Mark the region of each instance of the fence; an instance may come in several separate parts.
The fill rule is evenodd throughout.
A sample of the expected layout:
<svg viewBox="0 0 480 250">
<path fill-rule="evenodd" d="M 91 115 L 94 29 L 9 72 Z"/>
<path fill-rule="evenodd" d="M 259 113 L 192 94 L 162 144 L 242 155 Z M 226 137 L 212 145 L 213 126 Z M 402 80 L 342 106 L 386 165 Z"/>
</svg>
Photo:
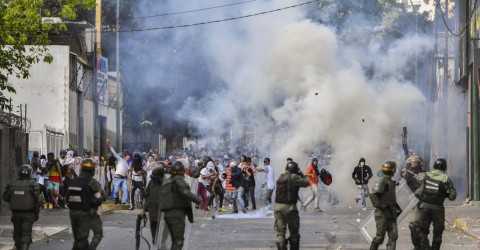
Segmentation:
<svg viewBox="0 0 480 250">
<path fill-rule="evenodd" d="M 0 194 L 4 194 L 3 193 L 7 184 L 11 182 L 16 176 L 16 172 L 17 166 L 20 166 L 21 164 L 28 163 L 28 134 L 22 130 L 20 130 L 14 126 L 11 126 L 5 123 L 0 122 Z M 4 214 L 7 209 L 7 204 L 4 203 L 2 199 L 0 199 L 0 214 Z"/>
</svg>

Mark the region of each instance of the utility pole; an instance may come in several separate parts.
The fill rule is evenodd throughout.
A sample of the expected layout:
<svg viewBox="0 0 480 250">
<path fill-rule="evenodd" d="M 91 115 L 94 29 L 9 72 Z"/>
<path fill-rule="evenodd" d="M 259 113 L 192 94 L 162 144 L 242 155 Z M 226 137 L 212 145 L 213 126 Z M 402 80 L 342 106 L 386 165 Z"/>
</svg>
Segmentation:
<svg viewBox="0 0 480 250">
<path fill-rule="evenodd" d="M 121 102 L 120 99 L 121 95 L 120 86 L 120 63 L 119 42 L 119 29 L 120 31 L 119 22 L 119 16 L 120 18 L 119 11 L 120 11 L 119 0 L 117 0 L 116 3 L 117 10 L 116 11 L 116 77 L 117 93 L 118 93 L 116 97 L 116 148 L 117 150 L 121 150 L 121 146 L 120 139 L 121 141 L 120 130 L 120 106 Z"/>
</svg>

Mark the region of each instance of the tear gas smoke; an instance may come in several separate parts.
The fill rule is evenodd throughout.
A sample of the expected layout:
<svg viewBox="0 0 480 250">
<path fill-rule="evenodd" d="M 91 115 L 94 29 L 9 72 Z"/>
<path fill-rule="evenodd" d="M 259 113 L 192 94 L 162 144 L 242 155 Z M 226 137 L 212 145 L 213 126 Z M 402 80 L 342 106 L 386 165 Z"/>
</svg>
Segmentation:
<svg viewBox="0 0 480 250">
<path fill-rule="evenodd" d="M 164 119 L 186 119 L 202 136 L 216 140 L 234 125 L 248 124 L 256 127 L 256 137 L 255 146 L 271 158 L 277 177 L 284 169 L 286 157 L 291 157 L 302 165 L 306 160 L 305 152 L 315 151 L 324 141 L 332 146 L 335 154 L 331 162 L 331 171 L 334 177 L 333 188 L 347 183 L 351 188 L 337 189 L 338 195 L 352 199 L 358 190 L 351 179 L 351 173 L 362 155 L 375 173 L 386 159 L 395 159 L 400 166 L 403 162 L 400 136 L 402 127 L 407 125 L 409 112 L 415 107 L 424 105 L 427 100 L 417 88 L 402 75 L 412 68 L 412 59 L 433 48 L 433 42 L 426 37 L 418 35 L 405 37 L 387 46 L 381 46 L 372 32 L 364 32 L 359 39 L 370 41 L 362 47 L 349 47 L 341 42 L 331 28 L 314 23 L 306 17 L 306 8 L 315 8 L 315 4 L 274 13 L 238 20 L 188 28 L 135 33 L 123 38 L 124 64 L 133 65 L 129 72 L 138 71 L 136 83 L 152 98 L 139 107 L 162 105 L 162 109 L 155 114 Z M 207 12 L 185 14 L 143 21 L 145 27 L 156 27 L 175 24 L 186 24 L 250 14 L 294 4 L 288 1 L 256 1 L 239 6 L 212 10 Z M 139 16 L 187 9 L 178 0 L 146 5 L 134 15 Z M 192 9 L 218 5 L 218 1 L 193 1 L 187 8 Z M 140 104 L 146 100 L 141 93 L 136 93 L 133 102 Z M 368 66 L 371 73 L 365 73 Z"/>
</svg>

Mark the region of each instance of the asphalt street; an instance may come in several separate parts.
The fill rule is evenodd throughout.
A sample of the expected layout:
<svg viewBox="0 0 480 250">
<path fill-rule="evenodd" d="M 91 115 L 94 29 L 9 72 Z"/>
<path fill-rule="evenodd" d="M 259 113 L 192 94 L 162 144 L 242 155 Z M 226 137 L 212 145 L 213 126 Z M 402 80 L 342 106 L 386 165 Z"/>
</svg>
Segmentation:
<svg viewBox="0 0 480 250">
<path fill-rule="evenodd" d="M 275 233 L 273 229 L 274 216 L 266 216 L 264 208 L 256 211 L 250 211 L 246 214 L 233 214 L 223 213 L 212 219 L 213 212 L 206 215 L 200 211 L 195 212 L 195 222 L 192 226 L 192 231 L 188 245 L 188 249 L 275 249 Z M 359 229 L 360 221 L 368 215 L 373 209 L 364 210 L 356 208 L 336 206 L 334 207 L 326 207 L 326 211 L 319 213 L 312 210 L 300 213 L 301 219 L 301 249 L 369 249 L 369 244 L 361 234 Z M 102 216 L 104 224 L 104 237 L 98 249 L 134 249 L 135 240 L 134 235 L 135 220 L 138 211 L 115 211 L 114 213 Z M 478 249 L 479 243 L 478 241 L 447 225 L 444 234 L 442 249 Z M 61 250 L 70 249 L 73 243 L 73 236 L 68 228 L 61 232 L 32 244 L 32 249 L 38 249 Z M 64 210 L 43 211 L 40 225 L 69 225 L 68 211 Z M 399 225 L 399 239 L 397 243 L 397 249 L 411 249 L 410 239 L 407 219 Z M 147 225 L 143 230 L 143 234 L 150 240 L 150 232 Z M 148 249 L 146 244 L 142 240 L 141 249 Z"/>
</svg>

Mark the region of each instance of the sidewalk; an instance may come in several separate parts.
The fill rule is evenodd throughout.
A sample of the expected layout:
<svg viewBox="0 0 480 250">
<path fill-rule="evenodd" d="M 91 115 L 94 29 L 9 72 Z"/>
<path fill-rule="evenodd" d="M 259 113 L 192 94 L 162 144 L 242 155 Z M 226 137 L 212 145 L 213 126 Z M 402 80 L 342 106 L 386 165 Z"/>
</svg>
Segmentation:
<svg viewBox="0 0 480 250">
<path fill-rule="evenodd" d="M 33 227 L 32 240 L 34 242 L 51 236 L 68 229 L 70 223 L 67 209 L 63 210 L 54 210 L 46 209 L 41 211 L 39 221 L 35 222 Z M 0 216 L 0 250 L 9 250 L 13 249 L 14 244 L 13 237 L 13 225 L 10 220 L 12 215 L 8 214 Z"/>
<path fill-rule="evenodd" d="M 445 212 L 445 218 L 447 223 L 454 228 L 461 231 L 467 235 L 477 240 L 480 240 L 480 202 L 476 201 L 475 202 L 471 202 L 461 205 L 449 206 L 447 204 Z"/>
</svg>

